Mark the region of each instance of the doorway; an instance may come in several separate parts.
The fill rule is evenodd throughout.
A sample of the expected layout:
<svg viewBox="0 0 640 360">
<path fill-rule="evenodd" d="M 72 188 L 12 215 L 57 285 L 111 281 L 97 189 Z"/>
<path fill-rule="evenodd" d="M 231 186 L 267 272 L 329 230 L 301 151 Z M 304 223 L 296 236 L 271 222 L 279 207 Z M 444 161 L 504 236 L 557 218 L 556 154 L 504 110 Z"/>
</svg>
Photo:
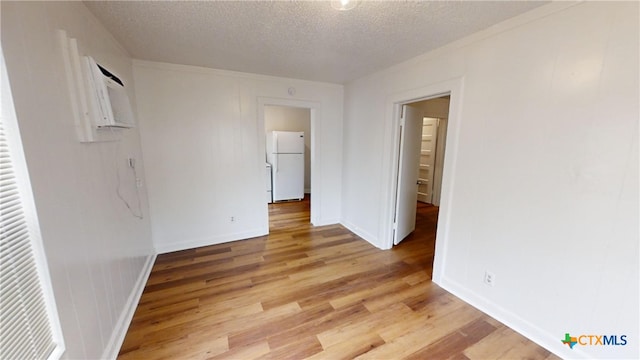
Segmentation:
<svg viewBox="0 0 640 360">
<path fill-rule="evenodd" d="M 419 171 L 418 178 L 418 201 L 424 203 L 439 206 L 442 186 L 442 180 L 446 143 L 450 96 L 449 95 L 427 100 L 411 104 L 421 109 L 423 117 L 422 137 L 421 141 Z"/>
<path fill-rule="evenodd" d="M 287 106 L 273 105 L 266 105 L 264 108 L 264 120 L 265 136 L 269 136 L 272 131 L 301 132 L 304 134 L 304 152 L 303 156 L 304 162 L 304 171 L 303 192 L 306 196 L 311 194 L 311 109 Z"/>
<path fill-rule="evenodd" d="M 453 211 L 453 194 L 458 147 L 458 141 L 461 118 L 461 108 L 464 83 L 464 77 L 458 77 L 390 95 L 387 100 L 385 131 L 383 164 L 382 193 L 383 205 L 380 209 L 381 226 L 380 233 L 383 248 L 390 249 L 394 246 L 394 235 L 397 216 L 396 212 L 397 196 L 400 186 L 398 181 L 400 153 L 401 118 L 403 105 L 446 96 L 450 96 L 449 110 L 445 148 L 445 158 L 443 162 L 442 177 L 437 225 L 432 281 L 440 285 L 444 280 L 446 265 L 446 256 L 451 224 L 451 215 Z"/>
<path fill-rule="evenodd" d="M 437 97 L 403 104 L 400 122 L 396 206 L 394 226 L 394 245 L 398 245 L 402 241 L 416 232 L 421 234 L 425 229 L 417 229 L 424 221 L 425 214 L 437 218 L 439 208 L 443 169 L 445 155 L 447 126 L 449 111 L 450 95 Z"/>
<path fill-rule="evenodd" d="M 275 225 L 272 220 L 277 220 L 277 214 L 288 212 L 288 208 L 296 208 L 295 212 L 306 213 L 305 224 L 313 224 L 317 213 L 318 201 L 311 201 L 311 192 L 320 189 L 314 189 L 318 172 L 314 170 L 317 165 L 315 145 L 317 146 L 315 126 L 317 113 L 319 109 L 318 103 L 284 99 L 259 98 L 258 111 L 258 126 L 260 133 L 261 168 L 265 168 L 265 181 L 272 178 L 271 172 L 278 170 L 268 166 L 267 155 L 267 143 L 266 138 L 274 131 L 299 132 L 304 133 L 304 179 L 303 192 L 304 198 L 300 201 L 284 201 L 275 203 L 265 200 L 264 226 L 265 233 L 269 233 Z M 267 198 L 273 199 L 272 194 L 268 194 Z M 273 191 L 273 184 L 269 185 Z"/>
</svg>

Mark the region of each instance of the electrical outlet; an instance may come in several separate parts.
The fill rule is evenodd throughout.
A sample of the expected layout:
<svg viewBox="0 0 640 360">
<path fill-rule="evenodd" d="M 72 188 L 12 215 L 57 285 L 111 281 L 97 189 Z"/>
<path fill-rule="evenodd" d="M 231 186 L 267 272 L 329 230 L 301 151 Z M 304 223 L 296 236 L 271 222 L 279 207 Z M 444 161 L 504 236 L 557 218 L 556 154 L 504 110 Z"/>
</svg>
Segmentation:
<svg viewBox="0 0 640 360">
<path fill-rule="evenodd" d="M 230 217 L 230 222 L 235 222 L 235 217 L 233 216 Z"/>
<path fill-rule="evenodd" d="M 143 186 L 142 180 L 140 178 L 136 178 L 136 185 L 139 189 L 140 188 Z"/>
<path fill-rule="evenodd" d="M 485 272 L 484 279 L 484 283 L 489 286 L 494 286 L 495 282 L 495 274 L 487 270 Z"/>
</svg>

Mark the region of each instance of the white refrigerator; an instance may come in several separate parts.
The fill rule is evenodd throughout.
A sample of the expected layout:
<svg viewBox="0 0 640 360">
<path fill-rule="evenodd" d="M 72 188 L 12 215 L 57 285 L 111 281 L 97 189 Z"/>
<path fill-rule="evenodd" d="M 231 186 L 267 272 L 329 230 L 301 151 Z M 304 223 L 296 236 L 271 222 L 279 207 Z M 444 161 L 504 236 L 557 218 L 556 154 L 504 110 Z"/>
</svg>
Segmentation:
<svg viewBox="0 0 640 360">
<path fill-rule="evenodd" d="M 268 134 L 266 139 L 267 147 L 267 161 L 272 165 L 272 193 L 273 201 L 294 200 L 300 200 L 304 198 L 304 132 L 273 131 Z"/>
</svg>

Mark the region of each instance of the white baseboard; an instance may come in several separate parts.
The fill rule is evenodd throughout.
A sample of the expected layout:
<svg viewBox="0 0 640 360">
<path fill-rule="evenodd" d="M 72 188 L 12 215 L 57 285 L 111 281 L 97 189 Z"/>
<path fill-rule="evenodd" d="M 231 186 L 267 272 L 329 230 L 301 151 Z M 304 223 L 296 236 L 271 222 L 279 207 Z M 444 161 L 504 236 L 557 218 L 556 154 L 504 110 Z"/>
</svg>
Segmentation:
<svg viewBox="0 0 640 360">
<path fill-rule="evenodd" d="M 313 226 L 325 226 L 339 224 L 339 220 L 337 219 L 321 219 L 314 222 L 312 222 Z"/>
<path fill-rule="evenodd" d="M 162 244 L 156 244 L 156 251 L 160 254 L 206 246 L 224 243 L 256 237 L 263 236 L 268 234 L 268 229 L 261 228 L 240 232 L 225 234 L 209 237 L 195 239 L 191 239 L 184 241 Z"/>
<path fill-rule="evenodd" d="M 116 359 L 124 341 L 128 328 L 133 318 L 136 309 L 148 279 L 157 255 L 153 254 L 148 256 L 146 261 L 131 292 L 123 310 L 120 315 L 114 329 L 101 358 L 104 359 Z"/>
<path fill-rule="evenodd" d="M 379 246 L 378 242 L 378 238 L 375 236 L 367 232 L 355 225 L 347 221 L 343 221 L 339 223 L 347 228 L 347 229 L 368 242 L 377 247 L 383 249 Z"/>
<path fill-rule="evenodd" d="M 512 312 L 507 310 L 472 291 L 458 283 L 444 276 L 441 282 L 436 283 L 441 287 L 470 305 L 499 321 L 520 334 L 558 356 L 564 359 L 587 359 L 594 358 L 578 348 L 570 349 L 561 343 L 561 338 L 564 334 L 551 334 Z"/>
</svg>

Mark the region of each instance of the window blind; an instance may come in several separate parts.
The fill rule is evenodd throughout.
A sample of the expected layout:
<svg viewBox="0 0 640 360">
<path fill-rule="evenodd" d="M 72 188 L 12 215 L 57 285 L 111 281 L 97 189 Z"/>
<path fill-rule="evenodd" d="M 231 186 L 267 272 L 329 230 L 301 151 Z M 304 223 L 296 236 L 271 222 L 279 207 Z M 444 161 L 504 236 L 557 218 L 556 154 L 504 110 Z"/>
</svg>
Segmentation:
<svg viewBox="0 0 640 360">
<path fill-rule="evenodd" d="M 40 279 L 34 257 L 28 228 L 25 218 L 21 198 L 14 173 L 6 134 L 2 118 L 0 120 L 0 310 L 0 359 L 46 359 L 53 351 L 55 347 L 49 323 L 49 319 L 40 283 Z"/>
<path fill-rule="evenodd" d="M 52 334 L 49 314 L 43 293 L 41 279 L 33 250 L 31 231 L 25 215 L 24 199 L 20 192 L 20 188 L 11 154 L 4 116 L 5 111 L 1 111 L 4 115 L 0 117 L 0 359 L 47 359 L 57 347 Z M 4 70 L 2 76 L 7 76 Z"/>
</svg>

